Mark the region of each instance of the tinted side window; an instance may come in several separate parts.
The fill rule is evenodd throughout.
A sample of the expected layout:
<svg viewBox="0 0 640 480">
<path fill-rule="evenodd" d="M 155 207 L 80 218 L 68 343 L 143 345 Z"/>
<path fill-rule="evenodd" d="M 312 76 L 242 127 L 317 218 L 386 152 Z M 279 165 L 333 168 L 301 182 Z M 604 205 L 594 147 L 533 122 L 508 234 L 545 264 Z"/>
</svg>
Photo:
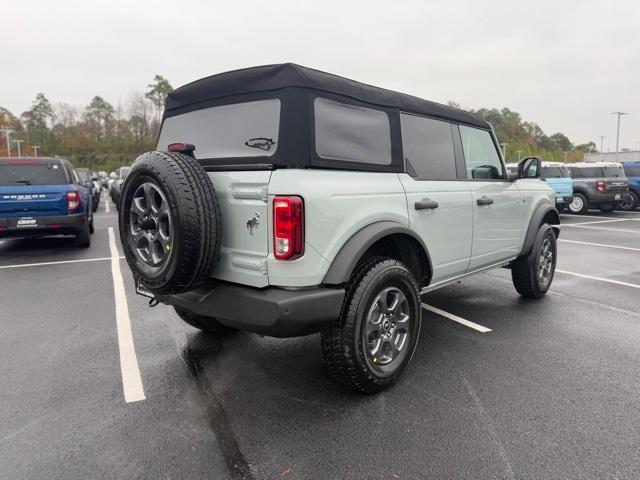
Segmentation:
<svg viewBox="0 0 640 480">
<path fill-rule="evenodd" d="M 502 164 L 498 153 L 489 132 L 484 130 L 461 125 L 459 128 L 466 164 L 469 179 L 495 179 L 504 178 Z"/>
<path fill-rule="evenodd" d="M 401 114 L 402 143 L 405 160 L 415 173 L 417 178 L 421 180 L 443 180 L 456 178 L 455 157 L 451 127 L 449 123 L 409 114 Z"/>
<path fill-rule="evenodd" d="M 603 177 L 602 167 L 570 167 L 570 173 L 572 178 L 594 178 Z"/>
<path fill-rule="evenodd" d="M 314 103 L 315 133 L 316 151 L 321 158 L 380 165 L 391 165 L 391 140 L 389 119 L 386 112 L 338 102 L 323 98 L 315 98 Z"/>
<path fill-rule="evenodd" d="M 546 167 L 542 167 L 541 176 L 543 178 L 562 178 L 567 176 L 563 168 L 554 166 L 555 167 L 548 166 L 544 166 Z"/>
<path fill-rule="evenodd" d="M 624 168 L 625 174 L 629 177 L 639 177 L 640 175 L 640 167 L 629 167 L 625 166 Z"/>
</svg>

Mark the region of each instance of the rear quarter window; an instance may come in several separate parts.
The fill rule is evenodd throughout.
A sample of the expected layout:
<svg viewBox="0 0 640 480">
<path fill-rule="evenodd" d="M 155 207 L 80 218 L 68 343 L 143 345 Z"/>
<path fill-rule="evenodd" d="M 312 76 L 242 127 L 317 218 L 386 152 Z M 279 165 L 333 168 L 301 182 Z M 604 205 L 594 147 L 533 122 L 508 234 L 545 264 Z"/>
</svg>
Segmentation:
<svg viewBox="0 0 640 480">
<path fill-rule="evenodd" d="M 417 180 L 447 180 L 456 179 L 456 170 L 453 137 L 450 123 L 423 117 L 402 113 L 401 117 L 402 143 L 405 160 L 415 173 Z"/>
<path fill-rule="evenodd" d="M 35 163 L 18 161 L 14 162 L 9 161 L 5 163 L 0 163 L 0 185 L 60 185 L 68 183 L 67 177 L 64 170 L 60 164 L 56 161 L 48 162 L 39 162 Z"/>
<path fill-rule="evenodd" d="M 616 166 L 612 166 L 610 167 L 604 167 L 603 170 L 605 176 L 608 177 L 624 177 L 625 175 L 624 171 L 623 171 L 622 167 Z"/>
<path fill-rule="evenodd" d="M 572 178 L 596 178 L 603 177 L 602 167 L 570 167 L 569 170 Z"/>
<path fill-rule="evenodd" d="M 319 97 L 314 100 L 315 146 L 317 155 L 324 159 L 380 165 L 390 165 L 392 161 L 390 124 L 388 115 L 382 111 L 343 103 Z"/>
</svg>

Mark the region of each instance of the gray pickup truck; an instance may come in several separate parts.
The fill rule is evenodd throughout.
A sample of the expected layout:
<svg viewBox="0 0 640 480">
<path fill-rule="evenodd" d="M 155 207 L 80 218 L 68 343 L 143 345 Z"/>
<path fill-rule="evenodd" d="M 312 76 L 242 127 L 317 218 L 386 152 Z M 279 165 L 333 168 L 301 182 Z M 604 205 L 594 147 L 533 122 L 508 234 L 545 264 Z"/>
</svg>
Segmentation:
<svg viewBox="0 0 640 480">
<path fill-rule="evenodd" d="M 621 164 L 613 162 L 596 162 L 592 163 L 576 163 L 569 166 L 570 174 L 574 182 L 573 186 L 574 192 L 573 200 L 569 206 L 570 213 L 579 214 L 586 213 L 589 208 L 598 208 L 603 212 L 610 212 L 618 207 L 624 195 L 628 190 L 628 182 Z"/>
</svg>

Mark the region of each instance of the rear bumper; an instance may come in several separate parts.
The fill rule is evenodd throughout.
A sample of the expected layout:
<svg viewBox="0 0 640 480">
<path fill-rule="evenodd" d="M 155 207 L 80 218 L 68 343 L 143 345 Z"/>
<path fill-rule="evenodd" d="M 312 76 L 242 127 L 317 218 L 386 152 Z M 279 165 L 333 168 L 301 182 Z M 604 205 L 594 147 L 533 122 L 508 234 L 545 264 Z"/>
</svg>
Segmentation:
<svg viewBox="0 0 640 480">
<path fill-rule="evenodd" d="M 572 202 L 573 196 L 572 194 L 568 195 L 564 195 L 566 196 L 558 195 L 557 195 L 555 199 L 556 207 L 565 207 L 569 205 Z"/>
<path fill-rule="evenodd" d="M 193 312 L 206 317 L 214 317 L 224 325 L 235 328 L 275 337 L 294 337 L 319 332 L 329 327 L 339 316 L 345 292 L 342 288 L 317 288 L 301 290 L 288 290 L 272 287 L 261 289 L 212 281 L 195 290 L 161 298 L 161 302 Z"/>
<path fill-rule="evenodd" d="M 617 205 L 621 201 L 622 197 L 626 191 L 619 191 L 617 192 L 591 193 L 588 196 L 588 200 L 590 205 L 594 205 L 607 204 Z"/>
<path fill-rule="evenodd" d="M 17 226 L 18 220 L 25 217 L 0 217 L 0 238 L 25 238 L 54 235 L 75 235 L 83 228 L 88 216 L 84 213 L 58 216 L 24 216 L 35 219 L 36 226 Z"/>
</svg>

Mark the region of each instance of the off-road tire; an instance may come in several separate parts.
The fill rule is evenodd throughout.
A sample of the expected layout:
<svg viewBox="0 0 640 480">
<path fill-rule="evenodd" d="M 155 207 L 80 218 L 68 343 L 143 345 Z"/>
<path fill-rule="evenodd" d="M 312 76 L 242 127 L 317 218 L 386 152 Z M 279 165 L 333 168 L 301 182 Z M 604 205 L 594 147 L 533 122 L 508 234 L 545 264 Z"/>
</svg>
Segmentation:
<svg viewBox="0 0 640 480">
<path fill-rule="evenodd" d="M 94 225 L 94 216 L 92 212 L 90 217 L 89 224 L 89 230 L 90 234 L 93 234 L 95 230 Z"/>
<path fill-rule="evenodd" d="M 401 262 L 388 258 L 374 258 L 359 264 L 346 287 L 346 293 L 339 319 L 326 331 L 321 334 L 322 351 L 330 374 L 335 380 L 351 389 L 365 393 L 377 393 L 394 383 L 401 375 L 410 361 L 416 347 L 420 330 L 422 312 L 418 285 L 413 276 Z M 414 320 L 413 329 L 409 339 L 407 354 L 391 373 L 382 374 L 371 367 L 365 356 L 364 347 L 361 341 L 361 332 L 372 302 L 380 291 L 387 285 L 397 286 L 407 298 Z"/>
<path fill-rule="evenodd" d="M 629 195 L 629 204 L 623 207 L 622 203 L 620 204 L 618 208 L 623 211 L 635 211 L 637 208 L 639 203 L 639 199 L 638 194 L 634 191 L 630 190 L 625 194 L 624 195 Z"/>
<path fill-rule="evenodd" d="M 181 153 L 152 151 L 143 154 L 136 159 L 124 183 L 118 200 L 120 236 L 125 256 L 136 281 L 157 296 L 179 293 L 196 288 L 205 282 L 219 257 L 222 234 L 222 224 L 219 206 L 211 180 L 201 165 L 192 157 Z M 168 256 L 157 271 L 145 264 L 143 260 L 131 247 L 127 239 L 131 232 L 130 220 L 131 204 L 135 191 L 145 183 L 151 184 L 165 195 L 171 220 L 171 243 Z"/>
<path fill-rule="evenodd" d="M 568 209 L 571 213 L 576 214 L 585 214 L 588 210 L 589 207 L 587 197 L 581 193 L 575 193 L 573 197 L 577 197 L 581 199 L 582 201 L 582 208 L 579 210 L 575 210 L 570 206 L 574 203 L 572 198 L 572 203 L 568 205 Z"/>
<path fill-rule="evenodd" d="M 213 334 L 222 334 L 234 330 L 230 327 L 225 326 L 213 317 L 205 317 L 197 315 L 195 313 L 175 307 L 174 309 L 180 318 L 187 324 L 206 333 Z"/>
<path fill-rule="evenodd" d="M 76 236 L 76 241 L 75 239 L 76 246 L 83 248 L 89 248 L 91 244 L 91 229 L 90 224 L 88 219 L 80 231 Z"/>
<path fill-rule="evenodd" d="M 514 286 L 519 294 L 525 298 L 536 299 L 542 297 L 549 289 L 552 283 L 556 265 L 557 257 L 557 249 L 556 236 L 551 226 L 545 223 L 541 225 L 537 233 L 530 253 L 515 260 L 511 265 L 511 273 Z M 540 265 L 540 255 L 544 240 L 549 238 L 553 254 L 551 273 L 548 283 L 544 284 L 539 277 L 538 272 Z"/>
</svg>

